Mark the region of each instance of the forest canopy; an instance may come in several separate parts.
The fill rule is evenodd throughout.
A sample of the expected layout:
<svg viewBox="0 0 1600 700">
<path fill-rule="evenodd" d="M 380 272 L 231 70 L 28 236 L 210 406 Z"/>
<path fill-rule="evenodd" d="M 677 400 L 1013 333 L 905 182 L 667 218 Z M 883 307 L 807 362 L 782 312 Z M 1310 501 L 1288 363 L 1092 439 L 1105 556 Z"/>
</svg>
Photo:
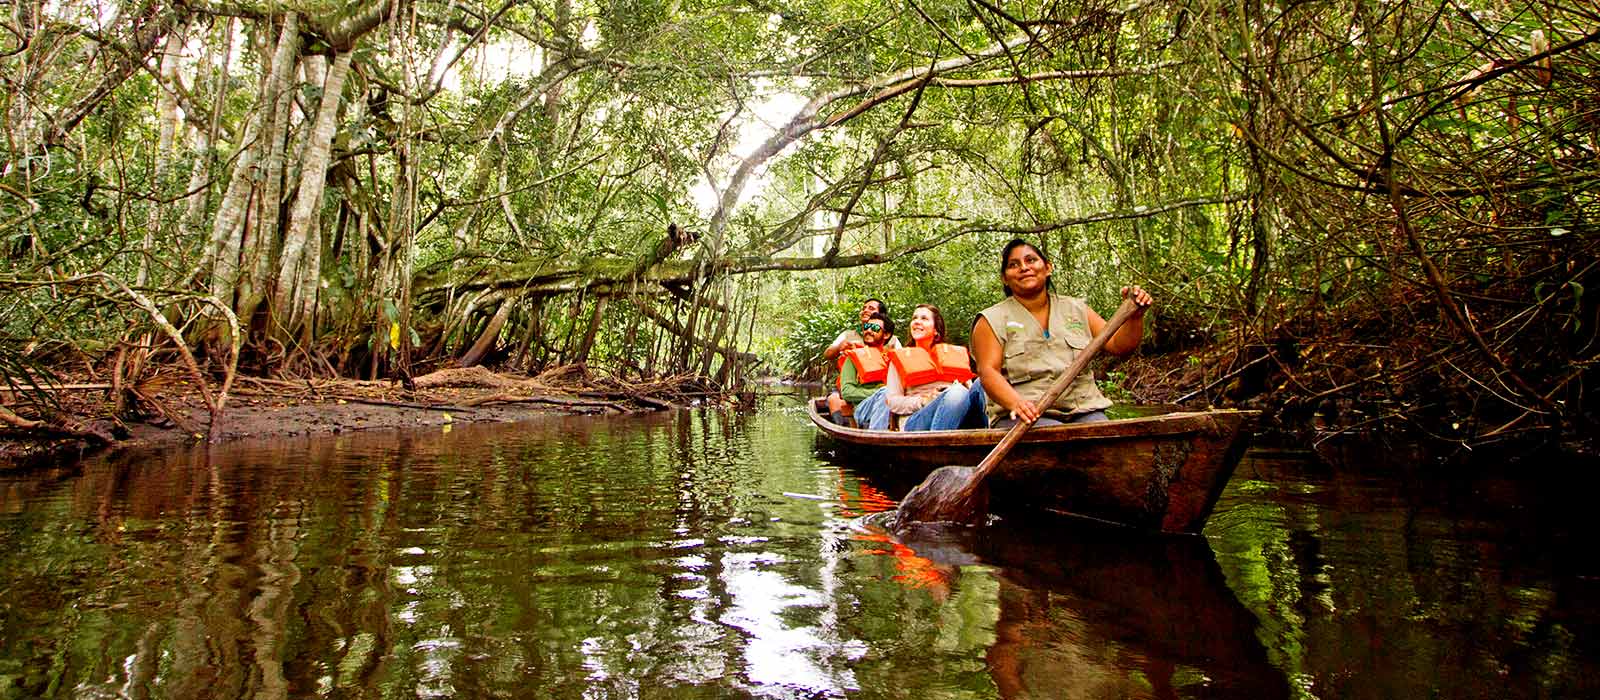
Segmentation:
<svg viewBox="0 0 1600 700">
<path fill-rule="evenodd" d="M 1586 390 L 1596 359 L 1596 217 L 1600 212 L 1600 11 L 1585 2 L 1450 0 L 956 2 L 576 0 L 215 2 L 15 1 L 0 16 L 5 141 L 0 160 L 0 377 L 20 387 L 78 360 L 135 382 L 154 365 L 180 363 L 219 382 L 232 371 L 289 376 L 407 377 L 430 368 L 495 363 L 529 371 L 578 362 L 635 378 L 693 374 L 730 387 L 758 372 L 803 372 L 819 337 L 867 295 L 945 305 L 960 319 L 998 298 L 998 247 L 1016 235 L 1035 241 L 1057 261 L 1056 286 L 1109 311 L 1118 285 L 1136 281 L 1159 296 L 1146 353 L 1177 357 L 1160 397 L 1222 402 L 1270 393 L 1275 406 L 1309 415 L 1355 404 L 1384 406 L 1374 417 L 1479 438 L 1593 426 Z"/>
</svg>

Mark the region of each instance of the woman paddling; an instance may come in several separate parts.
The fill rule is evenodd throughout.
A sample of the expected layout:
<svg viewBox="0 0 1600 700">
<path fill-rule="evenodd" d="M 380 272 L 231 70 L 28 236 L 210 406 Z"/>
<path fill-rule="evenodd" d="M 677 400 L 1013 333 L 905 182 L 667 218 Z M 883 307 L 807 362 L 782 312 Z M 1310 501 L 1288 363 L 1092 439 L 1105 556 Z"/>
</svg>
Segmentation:
<svg viewBox="0 0 1600 700">
<path fill-rule="evenodd" d="M 986 420 L 984 411 L 985 401 L 982 387 L 975 382 L 966 348 L 945 343 L 945 323 L 936 306 L 925 304 L 916 307 L 909 326 L 913 347 L 895 350 L 889 354 L 889 371 L 884 390 L 884 405 L 890 410 L 874 412 L 869 428 L 884 429 L 889 427 L 890 414 L 902 416 L 901 430 L 942 430 L 985 427 Z"/>
<path fill-rule="evenodd" d="M 1035 403 L 1107 322 L 1081 299 L 1055 294 L 1050 277 L 1054 268 L 1040 249 L 1021 239 L 1014 239 L 1002 249 L 1001 275 L 1007 298 L 980 313 L 970 337 L 980 379 L 987 396 L 992 427 L 1008 427 L 1020 419 L 1037 420 L 1036 426 L 1107 420 L 1103 410 L 1112 404 L 1097 388 L 1090 373 L 1080 374 L 1052 406 L 1039 406 Z M 1123 296 L 1131 298 L 1140 306 L 1106 344 L 1104 350 L 1119 356 L 1133 352 L 1143 336 L 1142 319 L 1152 300 L 1148 293 L 1136 286 L 1122 288 Z"/>
</svg>

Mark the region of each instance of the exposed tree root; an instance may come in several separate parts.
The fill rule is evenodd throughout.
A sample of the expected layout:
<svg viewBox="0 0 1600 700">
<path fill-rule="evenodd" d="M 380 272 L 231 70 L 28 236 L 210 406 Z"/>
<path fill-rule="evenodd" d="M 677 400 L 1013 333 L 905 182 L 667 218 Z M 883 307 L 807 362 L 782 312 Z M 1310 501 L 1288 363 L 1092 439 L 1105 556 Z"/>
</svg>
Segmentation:
<svg viewBox="0 0 1600 700">
<path fill-rule="evenodd" d="M 26 431 L 37 437 L 56 438 L 62 437 L 83 440 L 93 445 L 100 446 L 112 443 L 116 439 L 108 428 L 96 425 L 80 425 L 70 421 L 54 422 L 22 418 L 7 408 L 0 405 L 0 424 Z"/>
<path fill-rule="evenodd" d="M 1582 359 L 1562 368 L 1538 352 L 1522 352 L 1523 384 L 1536 384 L 1543 393 L 1528 401 L 1527 390 L 1504 374 L 1475 341 L 1458 337 L 1426 300 L 1406 312 L 1429 323 L 1414 323 L 1407 333 L 1384 333 L 1393 325 L 1391 309 L 1374 309 L 1319 323 L 1304 319 L 1291 320 L 1237 344 L 1216 343 L 1177 352 L 1140 357 L 1111 367 L 1122 376 L 1114 384 L 1140 401 L 1254 408 L 1265 412 L 1264 428 L 1312 444 L 1355 434 L 1389 433 L 1464 452 L 1485 447 L 1561 443 L 1571 449 L 1594 450 L 1597 443 L 1581 426 L 1593 424 L 1594 411 L 1583 385 L 1594 382 L 1595 363 Z M 1550 340 L 1519 346 L 1557 348 Z"/>
</svg>

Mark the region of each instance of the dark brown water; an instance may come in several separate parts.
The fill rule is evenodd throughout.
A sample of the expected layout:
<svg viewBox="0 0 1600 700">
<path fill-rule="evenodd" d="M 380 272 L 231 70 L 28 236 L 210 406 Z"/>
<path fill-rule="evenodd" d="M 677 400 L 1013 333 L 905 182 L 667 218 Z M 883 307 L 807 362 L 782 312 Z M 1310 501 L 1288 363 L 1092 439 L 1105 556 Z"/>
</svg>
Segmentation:
<svg viewBox="0 0 1600 700">
<path fill-rule="evenodd" d="M 896 540 L 873 524 L 892 494 L 818 450 L 797 398 L 773 397 L 750 416 L 708 411 L 283 440 L 98 460 L 81 466 L 0 476 L 0 697 L 263 698 L 311 697 L 720 698 L 1239 698 L 1586 697 L 1600 690 L 1600 570 L 1575 490 L 1529 488 L 1522 479 L 1400 479 L 1392 467 L 1334 471 L 1296 454 L 1257 453 L 1242 463 L 1204 538 L 1158 538 L 1077 526 L 918 532 Z"/>
</svg>

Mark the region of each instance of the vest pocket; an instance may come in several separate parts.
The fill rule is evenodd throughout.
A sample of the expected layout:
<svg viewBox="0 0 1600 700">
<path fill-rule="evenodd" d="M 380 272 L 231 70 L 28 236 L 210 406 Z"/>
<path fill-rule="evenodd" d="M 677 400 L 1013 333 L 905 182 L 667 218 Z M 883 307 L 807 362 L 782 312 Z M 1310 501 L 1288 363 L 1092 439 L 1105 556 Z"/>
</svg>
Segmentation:
<svg viewBox="0 0 1600 700">
<path fill-rule="evenodd" d="M 1004 368 L 1007 380 L 1014 386 L 1027 382 L 1050 376 L 1055 371 L 1049 360 L 1051 354 L 1048 349 L 1048 342 L 1041 339 L 1030 339 L 1017 343 L 1011 343 L 1006 346 Z"/>
<path fill-rule="evenodd" d="M 1067 344 L 1075 350 L 1081 350 L 1087 347 L 1092 338 L 1086 329 L 1073 329 L 1063 333 L 1062 335 Z"/>
</svg>

